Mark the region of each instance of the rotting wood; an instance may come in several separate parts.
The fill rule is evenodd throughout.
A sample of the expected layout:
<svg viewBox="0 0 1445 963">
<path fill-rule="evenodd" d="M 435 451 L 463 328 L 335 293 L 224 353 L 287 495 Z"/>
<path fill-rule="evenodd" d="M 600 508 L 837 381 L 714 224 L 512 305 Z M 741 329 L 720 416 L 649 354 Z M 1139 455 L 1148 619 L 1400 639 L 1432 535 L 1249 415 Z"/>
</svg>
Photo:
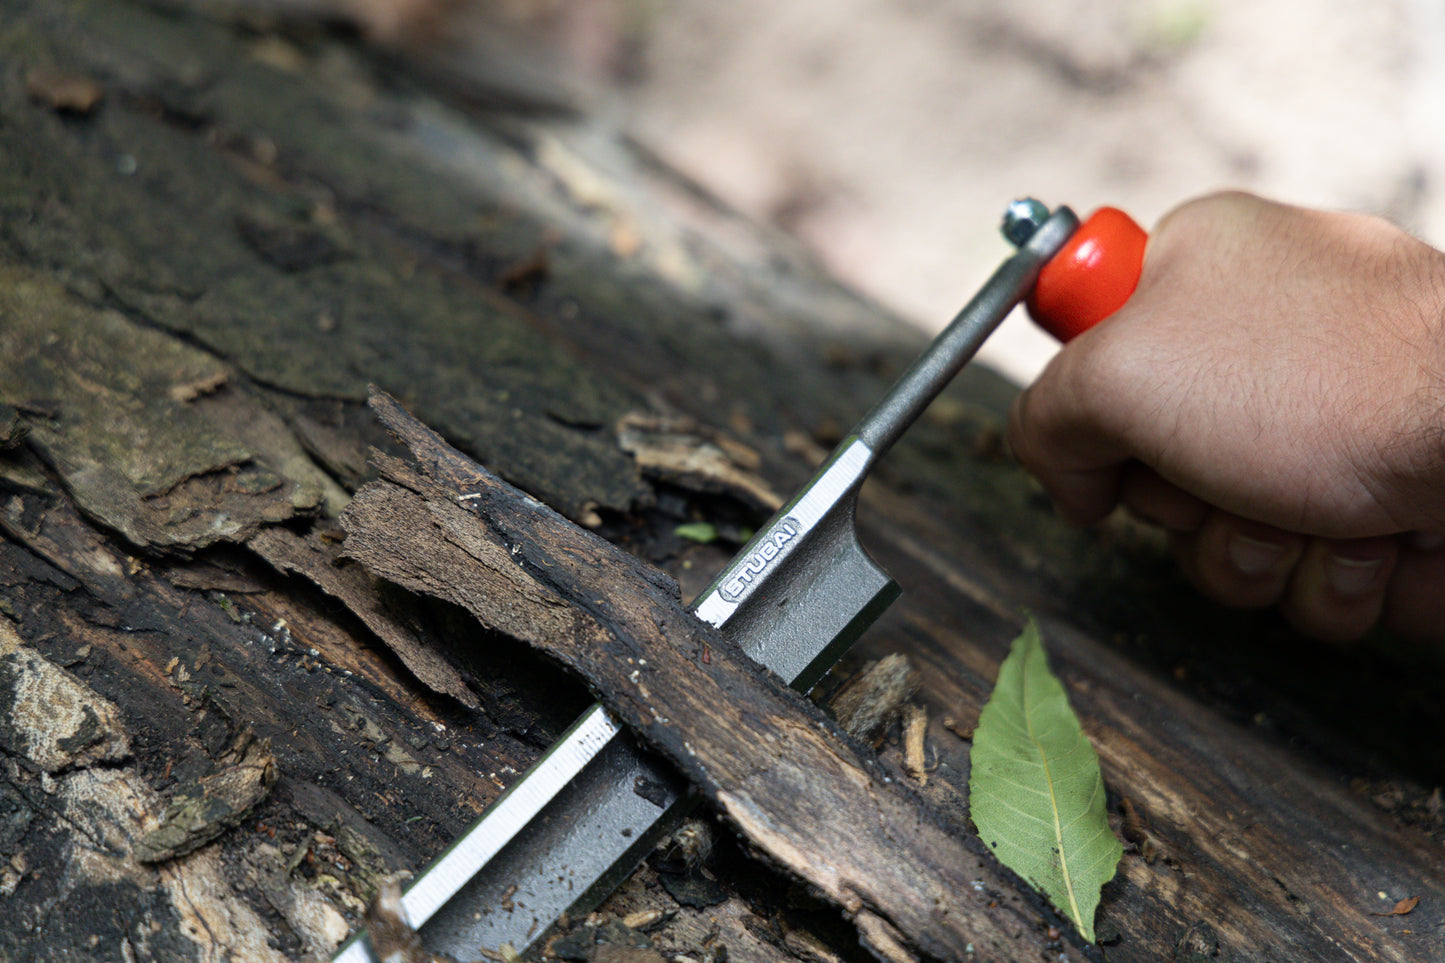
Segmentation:
<svg viewBox="0 0 1445 963">
<path fill-rule="evenodd" d="M 187 401 L 219 387 L 226 378 L 225 368 L 209 355 L 133 323 L 116 311 L 97 311 L 74 298 L 62 285 L 36 272 L 0 266 L 0 381 L 11 398 L 47 398 L 65 417 L 36 420 L 29 433 L 30 443 L 56 470 L 87 511 L 137 545 L 188 552 L 319 507 L 321 489 L 294 483 L 259 462 L 254 451 L 214 426 Z M 132 357 L 135 363 L 119 368 L 116 357 Z"/>
<path fill-rule="evenodd" d="M 233 745 L 218 759 L 215 771 L 178 790 L 167 805 L 158 825 L 135 843 L 134 853 L 138 861 L 150 864 L 161 863 L 192 852 L 238 825 L 262 802 L 276 781 L 276 765 L 268 744 L 257 739 L 249 729 L 242 729 L 236 735 Z"/>
<path fill-rule="evenodd" d="M 672 579 L 570 523 L 461 455 L 382 393 L 373 395 L 373 407 L 411 452 L 421 472 L 385 455 L 377 457 L 383 480 L 362 488 L 344 514 L 348 556 L 401 586 L 463 606 L 488 628 L 528 642 L 583 675 L 616 713 L 700 787 L 713 805 L 759 852 L 816 888 L 857 923 L 861 939 L 882 959 L 910 958 L 915 951 L 936 959 L 961 959 L 974 952 L 1002 960 L 1045 952 L 1068 961 L 1088 958 L 1082 947 L 1047 936 L 1055 919 L 970 845 L 963 826 L 948 826 L 881 771 L 816 709 L 683 609 Z"/>
<path fill-rule="evenodd" d="M 893 653 L 866 667 L 838 691 L 830 700 L 830 706 L 838 722 L 849 735 L 862 741 L 872 741 L 898 714 L 903 705 L 918 690 L 919 680 L 917 673 L 901 653 Z"/>
<path fill-rule="evenodd" d="M 727 557 L 735 530 L 759 523 L 730 491 L 716 497 L 642 477 L 637 460 L 618 450 L 613 426 L 630 411 L 692 420 L 760 455 L 756 476 L 785 494 L 920 343 L 899 326 L 864 334 L 884 318 L 667 172 L 594 127 L 469 113 L 465 91 L 415 87 L 404 64 L 383 66 L 347 38 L 202 16 L 174 0 L 9 0 L 0 33 L 0 261 L 39 299 L 7 303 L 49 313 L 96 346 L 117 314 L 154 337 L 112 339 L 97 380 L 113 404 L 90 404 L 65 381 L 64 346 L 21 346 L 51 371 L 38 395 L 15 396 L 34 370 L 0 385 L 0 647 L 23 645 L 119 708 L 132 758 L 53 774 L 6 748 L 0 778 L 0 955 L 32 954 L 41 925 L 55 957 L 125 959 L 131 950 L 187 960 L 226 950 L 321 955 L 356 918 L 380 877 L 431 858 L 540 750 L 586 692 L 464 614 L 378 585 L 380 607 L 453 667 L 481 704 L 480 713 L 418 679 L 366 625 L 367 600 L 321 594 L 327 550 L 274 570 L 233 538 L 271 530 L 334 551 L 335 521 L 308 522 L 366 480 L 366 446 L 385 442 L 363 402 L 367 382 L 381 382 L 456 445 L 572 518 L 601 517 L 607 537 L 666 568 L 691 595 Z M 1042 613 L 1054 659 L 1099 750 L 1111 791 L 1130 798 L 1161 852 L 1129 854 L 1100 911 L 1111 961 L 1141 963 L 1200 949 L 1220 958 L 1413 962 L 1436 953 L 1444 903 L 1439 786 L 1445 777 L 1445 701 L 1438 658 L 1374 646 L 1328 652 L 1291 636 L 1273 618 L 1224 614 L 1180 588 L 1161 550 L 1124 528 L 1082 535 L 1056 524 L 1034 488 L 1002 456 L 998 425 L 1014 388 L 971 365 L 876 471 L 860 512 L 864 541 L 905 587 L 905 597 L 862 643 L 859 661 L 902 651 L 920 672 L 931 776 L 919 793 L 956 825 L 966 821 L 967 734 L 1025 604 Z M 126 832 L 95 849 L 92 821 L 66 821 L 72 788 L 105 784 L 144 809 L 147 831 L 174 791 L 213 770 L 240 723 L 272 739 L 278 782 L 243 823 L 155 872 L 126 858 Z M 644 906 L 670 913 L 655 942 L 692 959 L 776 960 L 812 943 L 795 928 L 796 892 L 779 908 L 777 879 L 730 852 L 726 833 L 709 869 L 738 894 L 706 912 L 671 903 L 646 865 L 604 909 L 620 918 Z M 62 458 L 94 432 L 95 450 L 127 457 L 89 470 L 125 474 L 120 514 L 104 486 L 64 483 Z M 241 938 L 232 924 L 170 909 L 175 882 L 196 886 L 260 929 Z M 99 85 L 104 95 L 83 113 L 27 88 L 48 69 Z M 192 428 L 251 460 L 213 471 L 165 440 Z M 156 409 L 176 416 L 159 431 L 116 440 L 106 417 Z M 176 509 L 244 510 L 245 525 L 218 541 Z M 839 956 L 858 955 L 852 930 L 824 909 L 807 918 Z M 546 245 L 546 274 L 506 288 L 505 274 Z M 171 466 L 149 478 L 184 479 L 173 502 L 123 465 Z M 675 525 L 721 519 L 715 544 L 684 544 Z M 607 248 L 607 231 L 625 221 L 643 243 L 624 257 Z M 892 729 L 878 750 L 891 775 L 908 778 Z M 1369 916 L 1417 893 L 1424 898 L 1407 918 Z M 589 176 L 605 188 L 585 201 L 568 190 Z M 286 497 L 308 488 L 322 497 L 300 509 Z M 170 361 L 198 351 L 201 368 Z M 108 875 L 75 876 L 81 862 Z"/>
</svg>

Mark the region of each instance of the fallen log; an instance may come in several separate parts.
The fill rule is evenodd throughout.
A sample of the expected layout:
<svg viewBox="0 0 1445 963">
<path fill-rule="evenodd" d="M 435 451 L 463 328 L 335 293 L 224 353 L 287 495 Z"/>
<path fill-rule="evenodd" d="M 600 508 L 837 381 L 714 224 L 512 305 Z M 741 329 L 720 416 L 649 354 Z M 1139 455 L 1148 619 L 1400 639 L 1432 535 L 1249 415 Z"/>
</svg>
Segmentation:
<svg viewBox="0 0 1445 963">
<path fill-rule="evenodd" d="M 346 562 L 336 516 L 370 476 L 367 447 L 390 444 L 364 404 L 372 381 L 401 398 L 459 451 L 697 592 L 765 512 L 883 389 L 922 340 L 694 191 L 625 140 L 586 121 L 478 114 L 463 92 L 420 81 L 339 35 L 161 2 L 8 2 L 0 93 L 0 641 L 0 957 L 90 960 L 323 957 L 360 918 L 383 878 L 424 866 L 529 764 L 590 697 L 578 678 L 453 606 L 434 603 Z M 1349 651 L 1320 651 L 1268 617 L 1220 613 L 1180 585 L 1159 545 L 1124 524 L 1082 534 L 1063 528 L 997 443 L 1001 413 L 1015 389 L 984 371 L 969 370 L 880 465 L 859 510 L 864 542 L 906 590 L 821 697 L 858 673 L 862 660 L 906 656 L 919 683 L 907 700 L 908 740 L 886 715 L 863 744 L 802 745 L 837 770 L 909 785 L 948 832 L 967 825 L 968 734 L 1025 606 L 1041 617 L 1053 660 L 1102 759 L 1114 817 L 1130 848 L 1098 915 L 1108 960 L 1431 960 L 1441 925 L 1445 699 L 1438 662 L 1387 637 Z M 853 926 L 734 851 L 725 832 L 703 867 L 724 901 L 699 907 L 673 898 L 654 859 L 603 907 L 593 932 L 627 927 L 660 954 L 738 960 L 860 958 Z M 719 761 L 697 776 L 744 826 L 752 797 L 727 800 Z M 1032 896 L 1000 886 L 1000 920 L 1041 912 Z M 840 896 L 882 920 L 876 884 Z M 787 858 L 814 873 L 819 853 L 808 840 Z M 34 692 L 64 693 L 70 712 L 46 713 Z M 611 697 L 638 715 L 646 704 L 623 689 Z M 678 534 L 684 526 L 717 533 L 706 545 Z M 811 712 L 786 694 L 768 711 Z M 607 669 L 578 656 L 601 686 Z"/>
</svg>

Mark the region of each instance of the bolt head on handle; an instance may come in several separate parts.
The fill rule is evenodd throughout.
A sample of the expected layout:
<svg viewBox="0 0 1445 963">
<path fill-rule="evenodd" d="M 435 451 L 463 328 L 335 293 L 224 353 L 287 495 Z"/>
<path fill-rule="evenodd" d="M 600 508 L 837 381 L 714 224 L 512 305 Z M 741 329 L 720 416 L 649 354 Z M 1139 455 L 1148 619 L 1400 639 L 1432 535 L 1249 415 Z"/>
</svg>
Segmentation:
<svg viewBox="0 0 1445 963">
<path fill-rule="evenodd" d="M 1051 212 L 1043 202 L 1033 198 L 1022 198 L 1012 202 L 1006 210 L 1000 230 L 1008 241 L 1016 247 L 1022 247 L 1048 218 Z"/>
<path fill-rule="evenodd" d="M 1061 342 L 1067 342 L 1116 312 L 1133 294 L 1141 274 L 1148 234 L 1128 215 L 1117 208 L 1103 207 L 1093 213 L 1043 268 L 1026 303 L 1031 318 Z M 1027 199 L 1012 203 L 1005 214 L 1002 232 L 1016 246 L 1025 242 L 1048 215 L 1047 208 L 1038 201 Z"/>
</svg>

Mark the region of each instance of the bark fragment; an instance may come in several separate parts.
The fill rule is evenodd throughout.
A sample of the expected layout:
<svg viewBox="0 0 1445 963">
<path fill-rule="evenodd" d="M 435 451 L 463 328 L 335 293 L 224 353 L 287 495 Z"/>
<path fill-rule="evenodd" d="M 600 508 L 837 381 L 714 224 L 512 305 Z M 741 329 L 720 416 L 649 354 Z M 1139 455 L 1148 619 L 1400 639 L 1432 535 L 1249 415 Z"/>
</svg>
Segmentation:
<svg viewBox="0 0 1445 963">
<path fill-rule="evenodd" d="M 9 620 L 0 615 L 0 750 L 25 757 L 49 774 L 86 767 L 99 763 L 120 761 L 130 756 L 130 738 L 122 724 L 119 708 L 66 671 L 22 644 L 4 645 L 4 638 L 19 641 Z"/>
<path fill-rule="evenodd" d="M 174 793 L 158 826 L 136 842 L 134 850 L 137 859 L 144 863 L 159 863 L 191 852 L 213 840 L 223 832 L 238 825 L 267 795 L 277 778 L 275 759 L 267 743 L 256 739 L 249 730 L 243 730 L 234 744 L 218 762 L 217 770 Z"/>
<path fill-rule="evenodd" d="M 248 542 L 252 548 L 280 571 L 300 574 L 329 595 L 340 600 L 374 632 L 418 679 L 433 691 L 449 696 L 470 709 L 479 709 L 481 704 L 460 673 L 436 646 L 429 645 L 387 609 L 372 577 L 360 567 L 343 564 L 339 546 L 318 536 L 303 539 L 283 529 L 271 528 L 259 533 Z"/>
<path fill-rule="evenodd" d="M 634 457 L 643 476 L 701 493 L 729 495 L 752 508 L 770 513 L 782 505 L 784 500 L 756 473 L 760 463 L 757 453 L 720 432 L 707 429 L 692 420 L 676 417 L 664 418 L 633 412 L 619 420 L 617 430 L 619 446 Z"/>
<path fill-rule="evenodd" d="M 871 664 L 845 685 L 833 699 L 831 705 L 840 726 L 854 738 L 864 741 L 870 740 L 897 715 L 905 702 L 918 690 L 920 679 L 905 655 L 892 653 Z"/>
<path fill-rule="evenodd" d="M 226 375 L 216 360 L 173 339 L 135 325 L 116 312 L 89 308 L 53 281 L 22 269 L 0 266 L 0 399 L 17 408 L 44 406 L 50 416 L 30 418 L 28 443 L 60 474 L 81 509 L 137 545 L 190 552 L 317 507 L 321 493 L 295 484 L 261 462 L 253 451 L 211 425 L 181 398 L 193 397 L 199 386 L 215 387 Z M 116 358 L 132 359 L 118 366 Z"/>
</svg>

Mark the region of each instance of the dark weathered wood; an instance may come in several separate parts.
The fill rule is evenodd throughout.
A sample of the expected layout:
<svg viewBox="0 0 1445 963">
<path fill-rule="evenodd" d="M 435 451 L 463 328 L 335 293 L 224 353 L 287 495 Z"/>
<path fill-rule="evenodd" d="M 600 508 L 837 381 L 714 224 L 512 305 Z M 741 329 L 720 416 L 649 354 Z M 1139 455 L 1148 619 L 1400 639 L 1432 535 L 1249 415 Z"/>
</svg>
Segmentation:
<svg viewBox="0 0 1445 963">
<path fill-rule="evenodd" d="M 938 959 L 960 959 L 972 953 L 999 960 L 1045 954 L 1057 959 L 1085 959 L 1081 947 L 1048 935 L 1058 922 L 979 850 L 961 823 L 949 827 L 868 759 L 820 711 L 683 609 L 674 581 L 502 482 L 459 453 L 381 394 L 373 402 L 383 420 L 412 452 L 424 475 L 388 458 L 381 465 L 384 480 L 362 488 L 344 514 L 348 555 L 392 582 L 464 607 L 488 628 L 531 643 L 584 676 L 623 720 L 683 771 L 754 848 L 812 885 L 856 921 L 863 942 L 884 959 L 906 958 L 913 951 Z"/>
<path fill-rule="evenodd" d="M 0 958 L 272 959 L 325 952 L 390 872 L 419 868 L 501 791 L 589 698 L 578 679 L 460 609 L 410 593 L 345 561 L 336 515 L 368 477 L 367 448 L 390 444 L 364 404 L 370 382 L 395 395 L 469 457 L 677 579 L 688 598 L 896 372 L 921 341 L 609 133 L 574 120 L 476 114 L 466 93 L 430 86 L 326 32 L 209 16 L 164 0 L 8 0 L 0 30 L 0 852 Z M 862 502 L 863 539 L 905 587 L 905 596 L 865 640 L 860 657 L 905 654 L 921 682 L 908 717 L 928 714 L 921 769 L 907 769 L 895 726 L 876 736 L 880 765 L 928 804 L 918 819 L 966 835 L 968 734 L 1025 605 L 1042 615 L 1052 656 L 1101 754 L 1118 827 L 1131 846 L 1098 918 L 1108 959 L 1418 960 L 1435 958 L 1445 907 L 1441 859 L 1445 692 L 1439 658 L 1389 641 L 1329 652 L 1292 637 L 1274 618 L 1221 614 L 1181 586 L 1159 545 L 1124 525 L 1086 535 L 1058 525 L 1037 491 L 1001 454 L 998 416 L 1014 389 L 983 371 L 967 371 L 880 467 Z M 730 895 L 713 908 L 684 907 L 656 885 L 666 868 L 646 865 L 603 910 L 671 912 L 647 938 L 662 950 L 701 960 L 724 945 L 734 961 L 860 957 L 853 926 L 737 853 L 725 833 L 705 866 Z M 169 810 L 182 844 L 158 863 L 139 860 Z M 771 840 L 803 869 L 828 855 L 816 840 Z M 818 758 L 878 773 L 831 733 Z M 721 539 L 696 545 L 675 527 L 714 522 Z M 275 779 L 245 757 L 245 746 L 270 746 Z M 1371 915 L 1419 894 L 1409 916 Z M 578 662 L 600 685 L 609 667 Z M 1005 898 L 996 921 L 1025 912 Z M 625 684 L 613 697 L 641 712 Z"/>
</svg>

